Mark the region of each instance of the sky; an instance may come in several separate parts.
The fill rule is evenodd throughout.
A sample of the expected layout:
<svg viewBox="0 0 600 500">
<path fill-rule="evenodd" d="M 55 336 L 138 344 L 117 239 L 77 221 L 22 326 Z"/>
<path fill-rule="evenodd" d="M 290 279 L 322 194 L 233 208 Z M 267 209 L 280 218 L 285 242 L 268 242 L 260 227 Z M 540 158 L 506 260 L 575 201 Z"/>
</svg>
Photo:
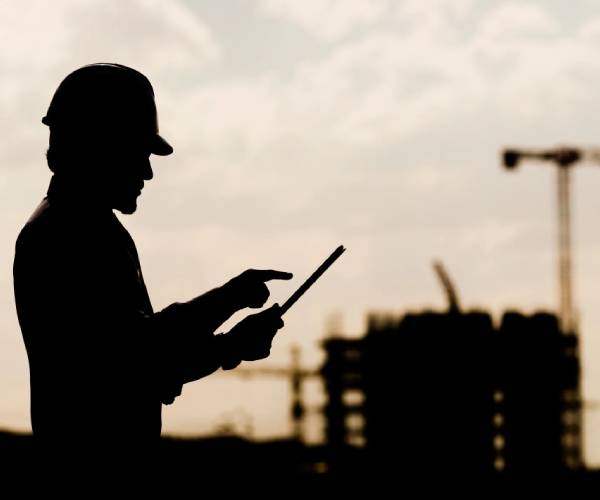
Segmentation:
<svg viewBox="0 0 600 500">
<path fill-rule="evenodd" d="M 557 302 L 555 170 L 544 165 L 526 164 L 510 174 L 501 168 L 499 155 L 504 146 L 600 145 L 600 5 L 597 1 L 387 0 L 233 0 L 221 1 L 159 0 L 0 0 L 0 191 L 0 377 L 0 427 L 29 430 L 27 360 L 17 322 L 12 289 L 12 263 L 16 235 L 46 192 L 50 174 L 44 159 L 48 131 L 40 121 L 60 80 L 72 70 L 90 62 L 120 62 L 144 72 L 154 84 L 161 132 L 175 148 L 173 156 L 153 159 L 154 179 L 148 182 L 134 215 L 118 215 L 136 241 L 146 282 L 155 310 L 198 295 L 249 268 L 275 268 L 295 273 L 294 281 L 272 284 L 272 300 L 282 302 L 337 245 L 344 244 L 349 250 L 287 315 L 270 357 L 255 367 L 287 364 L 291 345 L 300 345 L 305 365 L 315 368 L 322 361 L 321 340 L 331 326 L 352 337 L 363 334 L 368 311 L 392 312 L 445 307 L 444 297 L 432 269 L 432 260 L 441 258 L 455 282 L 463 307 L 488 309 L 498 319 L 505 309 L 555 309 Z M 581 326 L 586 439 L 585 452 L 589 463 L 600 464 L 600 317 L 600 196 L 600 174 L 595 164 L 581 164 L 574 173 L 573 197 L 575 299 Z M 222 374 L 186 386 L 183 395 L 164 411 L 164 432 L 172 434 L 209 433 L 231 424 L 259 438 L 288 433 L 286 380 L 244 379 Z"/>
</svg>

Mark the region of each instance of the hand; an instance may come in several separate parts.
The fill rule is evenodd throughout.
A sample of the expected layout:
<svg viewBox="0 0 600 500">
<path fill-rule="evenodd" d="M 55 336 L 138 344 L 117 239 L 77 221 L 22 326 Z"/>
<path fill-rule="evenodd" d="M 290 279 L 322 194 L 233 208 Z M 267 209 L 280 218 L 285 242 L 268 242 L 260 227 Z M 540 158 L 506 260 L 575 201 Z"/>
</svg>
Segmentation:
<svg viewBox="0 0 600 500">
<path fill-rule="evenodd" d="M 273 270 L 261 270 L 249 269 L 239 275 L 231 280 L 225 285 L 232 297 L 232 300 L 242 308 L 248 307 L 253 308 L 259 308 L 263 306 L 269 297 L 269 291 L 266 282 L 275 279 L 289 280 L 293 277 L 293 273 Z"/>
<path fill-rule="evenodd" d="M 265 358 L 269 356 L 273 337 L 280 328 L 284 326 L 279 305 L 275 303 L 272 307 L 256 314 L 248 316 L 238 323 L 232 329 L 226 336 L 228 337 L 232 357 L 242 360 L 251 361 Z"/>
</svg>

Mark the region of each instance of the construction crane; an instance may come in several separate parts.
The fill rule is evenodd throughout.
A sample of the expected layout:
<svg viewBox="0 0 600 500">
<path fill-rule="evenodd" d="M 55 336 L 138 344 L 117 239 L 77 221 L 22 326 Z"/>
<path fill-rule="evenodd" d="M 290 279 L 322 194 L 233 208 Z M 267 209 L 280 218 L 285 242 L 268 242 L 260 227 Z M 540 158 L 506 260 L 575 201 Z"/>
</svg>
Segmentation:
<svg viewBox="0 0 600 500">
<path fill-rule="evenodd" d="M 502 154 L 503 165 L 509 170 L 514 170 L 522 160 L 527 159 L 549 162 L 557 167 L 558 223 L 558 257 L 560 302 L 559 307 L 559 316 L 561 329 L 564 334 L 571 335 L 576 333 L 577 325 L 573 294 L 572 272 L 570 185 L 570 176 L 571 170 L 579 161 L 586 160 L 600 163 L 600 149 L 586 149 L 571 147 L 558 147 L 551 149 L 542 150 L 522 149 L 505 149 Z"/>
<path fill-rule="evenodd" d="M 455 286 L 441 260 L 433 260 L 433 267 L 438 278 L 446 296 L 448 304 L 448 311 L 454 313 L 460 313 L 461 309 Z"/>
<path fill-rule="evenodd" d="M 582 463 L 582 401 L 579 375 L 580 367 L 577 330 L 572 284 L 571 216 L 570 201 L 570 180 L 571 168 L 581 161 L 586 160 L 600 163 L 600 150 L 569 147 L 559 147 L 554 149 L 537 150 L 505 149 L 502 156 L 504 166 L 510 170 L 514 170 L 522 159 L 531 159 L 549 162 L 557 167 L 558 223 L 558 247 L 559 286 L 560 298 L 559 317 L 561 330 L 567 343 L 565 352 L 572 363 L 575 380 L 571 381 L 572 386 L 564 388 L 562 397 L 564 408 L 561 417 L 563 427 L 561 439 L 565 465 L 571 469 L 578 469 Z"/>
</svg>

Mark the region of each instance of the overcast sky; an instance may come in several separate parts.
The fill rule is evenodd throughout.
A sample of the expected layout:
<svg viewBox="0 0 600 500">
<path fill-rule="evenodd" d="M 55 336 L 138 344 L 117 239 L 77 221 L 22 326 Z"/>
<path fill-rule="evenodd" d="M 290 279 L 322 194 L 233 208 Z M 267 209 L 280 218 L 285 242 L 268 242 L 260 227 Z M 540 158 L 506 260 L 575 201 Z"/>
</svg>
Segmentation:
<svg viewBox="0 0 600 500">
<path fill-rule="evenodd" d="M 341 242 L 349 251 L 289 313 L 267 365 L 287 363 L 290 345 L 300 343 L 306 364 L 315 366 L 322 359 L 318 343 L 332 314 L 342 316 L 344 332 L 356 336 L 364 331 L 364 315 L 373 309 L 394 312 L 446 305 L 431 267 L 432 258 L 442 258 L 455 281 L 464 306 L 485 308 L 498 315 L 508 307 L 552 309 L 557 303 L 555 171 L 547 166 L 525 165 L 515 173 L 503 172 L 498 159 L 502 146 L 600 145 L 600 5 L 597 1 L 375 0 L 233 0 L 222 1 L 146 0 L 0 0 L 0 190 L 1 228 L 0 263 L 0 427 L 29 429 L 27 362 L 18 327 L 12 292 L 12 262 L 16 235 L 45 193 L 50 176 L 44 157 L 48 130 L 39 122 L 59 81 L 76 67 L 92 62 L 120 62 L 144 72 L 155 86 L 162 134 L 174 145 L 175 155 L 153 160 L 155 179 L 148 183 L 133 216 L 119 216 L 137 243 L 148 288 L 156 310 L 206 291 L 251 266 L 294 271 L 296 279 L 272 286 L 273 299 L 281 301 Z M 165 430 L 172 433 L 207 433 L 223 422 L 251 418 L 256 436 L 286 433 L 287 401 L 285 381 L 248 383 L 231 377 L 214 377 L 186 387 L 183 396 L 164 412 Z M 581 320 L 585 396 L 591 402 L 600 399 L 600 231 L 600 173 L 596 165 L 580 165 L 574 183 L 575 296 Z M 600 464 L 600 418 L 590 409 L 586 421 L 588 459 Z"/>
</svg>

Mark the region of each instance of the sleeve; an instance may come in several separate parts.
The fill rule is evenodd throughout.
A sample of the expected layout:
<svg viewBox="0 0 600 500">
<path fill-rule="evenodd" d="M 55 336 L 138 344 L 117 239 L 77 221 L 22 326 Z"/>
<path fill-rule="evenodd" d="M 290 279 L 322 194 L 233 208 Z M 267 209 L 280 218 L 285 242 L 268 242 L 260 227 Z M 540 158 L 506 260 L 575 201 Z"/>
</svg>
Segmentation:
<svg viewBox="0 0 600 500">
<path fill-rule="evenodd" d="M 181 385 L 205 377 L 220 368 L 231 369 L 238 365 L 241 361 L 236 355 L 228 335 L 221 333 L 215 334 L 216 329 L 224 323 L 237 309 L 235 303 L 226 285 L 211 290 L 186 302 L 175 302 L 153 316 L 151 322 L 157 338 L 167 338 L 170 331 L 178 341 L 165 343 L 171 352 L 167 357 L 174 365 L 168 371 L 174 375 L 174 383 L 170 385 L 171 395 L 181 389 Z M 166 399 L 173 400 L 167 394 Z M 165 388 L 168 394 L 169 388 Z"/>
<path fill-rule="evenodd" d="M 160 398 L 163 404 L 171 404 L 177 396 L 181 394 L 182 386 L 186 383 L 208 376 L 219 368 L 222 364 L 223 346 L 219 339 L 214 335 L 210 319 L 212 315 L 210 310 L 203 310 L 191 304 L 175 302 L 159 312 L 151 315 L 143 320 L 146 324 L 141 327 L 145 331 L 145 335 L 153 339 L 155 355 L 154 366 L 159 367 L 159 384 Z"/>
</svg>

